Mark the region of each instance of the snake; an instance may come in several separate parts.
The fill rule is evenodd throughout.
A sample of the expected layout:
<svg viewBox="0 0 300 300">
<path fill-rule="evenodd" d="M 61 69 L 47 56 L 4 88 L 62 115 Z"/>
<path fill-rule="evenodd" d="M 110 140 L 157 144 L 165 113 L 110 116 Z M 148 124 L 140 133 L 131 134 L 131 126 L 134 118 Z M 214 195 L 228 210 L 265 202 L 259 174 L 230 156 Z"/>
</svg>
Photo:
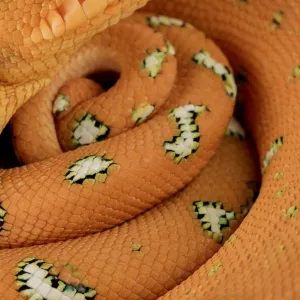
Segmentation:
<svg viewBox="0 0 300 300">
<path fill-rule="evenodd" d="M 297 167 L 299 163 L 298 149 L 299 45 L 299 4 L 293 0 L 284 1 L 232 0 L 175 0 L 171 2 L 155 0 L 62 0 L 28 1 L 14 0 L 0 3 L 0 34 L 1 54 L 0 117 L 1 131 L 9 130 L 17 162 L 13 168 L 0 168 L 0 299 L 64 299 L 239 299 L 296 299 L 300 296 L 297 235 L 299 230 Z"/>
</svg>

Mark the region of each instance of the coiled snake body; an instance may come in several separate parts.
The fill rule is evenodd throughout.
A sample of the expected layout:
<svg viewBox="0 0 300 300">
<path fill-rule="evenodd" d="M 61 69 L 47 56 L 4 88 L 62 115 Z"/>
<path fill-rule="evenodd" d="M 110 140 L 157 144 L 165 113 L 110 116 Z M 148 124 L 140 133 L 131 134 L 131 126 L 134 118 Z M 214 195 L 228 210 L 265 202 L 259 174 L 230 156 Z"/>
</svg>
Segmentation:
<svg viewBox="0 0 300 300">
<path fill-rule="evenodd" d="M 24 34 L 19 44 L 3 29 L 3 67 L 0 99 L 1 125 L 5 126 L 10 118 L 15 151 L 23 167 L 0 170 L 0 299 L 142 299 L 256 299 L 296 299 L 300 295 L 297 234 L 299 230 L 297 208 L 298 134 L 296 130 L 299 92 L 298 71 L 299 7 L 295 1 L 215 1 L 197 0 L 150 1 L 142 11 L 128 16 L 147 1 L 67 1 L 29 4 L 39 12 L 39 27 L 31 20 L 30 39 Z M 90 76 L 100 71 L 112 71 L 119 74 L 119 80 L 107 91 Z M 246 139 L 245 132 L 233 116 L 235 105 L 239 114 L 241 105 L 246 125 L 255 142 L 255 147 Z M 260 165 L 258 170 L 255 154 L 257 148 Z M 259 182 L 262 175 L 262 186 L 258 195 Z M 21 6 L 20 0 L 12 2 Z M 115 25 L 122 18 L 129 17 Z"/>
</svg>

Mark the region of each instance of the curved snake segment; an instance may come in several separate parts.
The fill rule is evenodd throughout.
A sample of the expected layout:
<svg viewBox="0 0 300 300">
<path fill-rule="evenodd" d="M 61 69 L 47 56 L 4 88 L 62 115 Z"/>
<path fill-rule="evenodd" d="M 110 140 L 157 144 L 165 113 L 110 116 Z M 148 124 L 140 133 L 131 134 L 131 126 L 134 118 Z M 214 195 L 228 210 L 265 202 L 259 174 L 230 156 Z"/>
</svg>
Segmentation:
<svg viewBox="0 0 300 300">
<path fill-rule="evenodd" d="M 204 232 L 194 211 L 193 200 L 202 199 L 211 199 L 212 203 L 218 199 L 227 211 L 231 211 L 237 214 L 244 213 L 243 206 L 255 199 L 255 188 L 247 182 L 257 182 L 259 173 L 255 166 L 250 147 L 247 141 L 242 142 L 234 137 L 226 137 L 214 157 L 200 175 L 180 193 L 147 212 L 130 221 L 110 230 L 81 238 L 64 242 L 10 250 L 1 250 L 0 255 L 0 262 L 4 261 L 3 269 L 5 275 L 7 270 L 21 262 L 24 258 L 34 256 L 40 258 L 47 257 L 47 262 L 51 264 L 57 260 L 64 261 L 68 258 L 68 262 L 79 270 L 87 281 L 84 285 L 97 290 L 96 298 L 154 298 L 165 293 L 165 291 L 172 287 L 179 278 L 184 279 L 221 247 Z M 229 235 L 234 231 L 241 219 L 231 221 L 229 226 L 222 231 L 224 241 L 228 239 Z M 226 172 L 226 165 L 231 165 L 235 171 L 230 174 Z M 140 284 L 136 285 L 136 277 L 141 278 Z M 224 190 L 217 189 L 223 181 Z M 174 253 L 169 257 L 165 258 L 164 253 Z M 161 278 L 157 276 L 157 272 L 164 274 Z M 154 223 L 151 227 L 144 225 Z M 148 267 L 153 264 L 153 268 Z M 121 289 L 117 288 L 121 285 Z"/>
<path fill-rule="evenodd" d="M 189 6 L 186 1 L 175 1 L 176 11 L 159 1 L 147 6 L 147 10 L 154 10 L 158 14 L 170 14 L 174 17 L 186 19 L 194 25 L 201 28 L 219 44 L 231 60 L 235 62 L 236 68 L 242 67 L 247 70 L 247 81 L 243 92 L 245 118 L 259 151 L 261 166 L 271 144 L 282 135 L 285 143 L 274 156 L 263 178 L 262 191 L 247 220 L 236 233 L 233 241 L 227 244 L 214 258 L 196 272 L 189 279 L 161 299 L 181 299 L 187 295 L 194 299 L 223 299 L 263 299 L 268 296 L 277 299 L 297 299 L 299 295 L 299 286 L 292 278 L 299 273 L 299 267 L 294 265 L 298 251 L 293 236 L 297 231 L 298 225 L 297 213 L 289 220 L 283 213 L 297 204 L 289 195 L 297 194 L 295 188 L 298 184 L 298 179 L 291 179 L 291 173 L 298 165 L 293 155 L 299 135 L 290 128 L 298 123 L 291 120 L 291 107 L 297 110 L 297 93 L 299 89 L 299 83 L 288 84 L 297 64 L 298 56 L 291 54 L 291 48 L 296 49 L 298 21 L 291 1 L 271 3 L 267 1 L 263 10 L 259 7 L 259 1 L 234 4 L 231 0 L 220 6 L 206 1 L 191 1 Z M 282 56 L 271 47 L 279 41 L 284 41 L 280 47 L 281 51 L 290 54 L 279 74 L 275 67 L 276 63 L 282 61 Z M 272 15 L 280 10 L 284 13 L 280 26 L 273 27 Z M 274 197 L 288 182 L 289 184 L 280 197 Z M 223 19 L 221 23 L 209 21 L 210 18 Z M 236 269 L 248 271 L 235 275 Z M 279 179 L 275 179 L 277 173 L 285 174 Z M 283 275 L 284 270 L 289 270 L 290 276 Z M 285 230 L 277 231 L 278 225 Z M 290 23 L 291 19 L 295 24 L 294 28 Z M 285 105 L 289 102 L 290 109 Z M 253 286 L 259 287 L 259 291 Z M 276 108 L 276 112 L 271 108 Z"/>
<path fill-rule="evenodd" d="M 70 104 L 70 98 L 63 94 L 59 94 L 55 100 L 54 104 L 53 105 L 53 113 L 56 115 L 58 115 L 62 113 L 68 109 Z"/>
<path fill-rule="evenodd" d="M 232 74 L 230 70 L 225 66 L 216 61 L 211 56 L 209 52 L 202 50 L 199 51 L 199 52 L 194 55 L 192 59 L 195 63 L 203 65 L 204 67 L 212 69 L 214 72 L 220 76 L 224 82 L 225 86 L 226 93 L 235 100 L 237 92 L 236 86 L 233 75 Z"/>
<path fill-rule="evenodd" d="M 78 104 L 90 98 L 96 97 L 104 92 L 103 87 L 92 80 L 85 78 L 76 78 L 71 80 L 63 85 L 59 90 L 53 102 L 53 109 L 52 111 L 55 117 L 57 131 L 59 131 L 59 123 L 58 121 L 66 117 L 70 113 L 71 113 Z"/>
<path fill-rule="evenodd" d="M 1 202 L 0 204 L 0 231 L 1 231 L 3 230 L 2 225 L 4 224 L 4 220 L 5 216 L 7 213 L 7 211 L 1 206 Z"/>
<path fill-rule="evenodd" d="M 263 175 L 265 173 L 267 168 L 271 162 L 271 161 L 273 157 L 280 149 L 283 145 L 284 140 L 283 137 L 280 137 L 274 141 L 270 146 L 270 150 L 267 152 L 265 157 L 263 161 L 262 171 Z"/>
<path fill-rule="evenodd" d="M 173 18 L 168 16 L 162 15 L 151 15 L 146 18 L 147 21 L 149 26 L 154 28 L 162 26 L 168 26 L 168 27 L 172 26 L 185 27 L 190 28 L 194 28 L 192 24 L 187 23 L 182 20 L 177 18 Z"/>
<path fill-rule="evenodd" d="M 233 117 L 230 121 L 225 133 L 225 135 L 230 136 L 235 136 L 240 138 L 241 139 L 246 139 L 246 134 L 245 130 L 238 121 L 234 118 Z"/>
<path fill-rule="evenodd" d="M 43 260 L 29 257 L 20 262 L 17 266 L 16 283 L 18 287 L 18 292 L 23 296 L 38 300 L 39 299 L 76 299 L 91 300 L 95 298 L 96 292 L 94 289 L 88 288 L 83 285 L 74 286 L 61 279 L 55 274 L 52 272 L 54 265 Z M 58 274 L 61 276 L 62 273 Z"/>
<path fill-rule="evenodd" d="M 3 228 L 10 228 L 5 234 L 5 238 L 0 241 L 1 247 L 38 244 L 81 236 L 110 228 L 131 218 L 142 211 L 160 202 L 185 185 L 204 167 L 214 152 L 223 135 L 233 110 L 233 105 L 223 88 L 222 80 L 205 68 L 195 66 L 192 60 L 193 54 L 200 48 L 206 48 L 222 62 L 227 63 L 219 49 L 196 30 L 188 32 L 193 38 L 189 48 L 180 46 L 190 28 L 178 28 L 179 31 L 171 32 L 164 37 L 173 44 L 181 61 L 178 65 L 178 77 L 170 93 L 163 108 L 150 120 L 133 129 L 110 138 L 105 141 L 80 148 L 72 152 L 63 153 L 50 160 L 33 164 L 3 175 L 3 188 L 0 194 L 0 198 L 5 197 L 3 204 L 4 208 L 16 205 L 14 210 L 10 209 Z M 92 101 L 86 101 L 88 109 L 77 122 L 73 137 L 78 134 L 80 143 L 85 144 L 90 136 L 97 141 L 98 135 L 108 133 L 108 122 L 101 123 L 91 114 Z M 187 108 L 187 117 L 180 116 L 179 125 L 180 137 L 176 138 L 174 149 L 168 141 L 179 132 L 167 115 L 177 107 Z M 154 78 L 141 69 L 140 72 L 145 75 L 144 79 L 152 84 L 161 78 L 168 86 L 173 80 L 174 75 L 168 77 L 163 73 Z M 15 182 L 13 186 L 23 185 L 24 195 L 18 198 L 6 197 L 9 192 L 11 181 Z M 124 79 L 119 81 L 114 89 L 100 95 L 107 97 L 115 92 L 119 83 L 120 90 L 125 89 L 126 75 L 131 77 L 130 73 L 124 73 Z M 177 156 L 183 161 L 178 166 L 166 157 L 165 150 L 175 152 L 175 161 L 179 163 Z M 222 124 L 215 130 L 213 119 L 209 117 L 210 113 L 218 115 Z M 120 23 L 120 30 L 126 31 L 127 25 L 133 29 L 134 21 Z M 82 114 L 82 104 L 71 109 L 75 116 Z M 186 86 L 182 80 L 189 73 L 189 78 L 195 89 Z M 214 131 L 214 135 L 207 135 L 198 140 L 201 128 L 203 133 L 209 130 Z M 150 29 L 141 24 L 136 24 L 141 34 Z M 33 223 L 28 225 L 30 232 L 22 230 L 28 219 Z M 110 38 L 105 35 L 95 38 L 101 45 L 101 41 Z M 126 103 L 125 109 L 131 123 L 131 113 L 127 106 L 131 103 Z M 138 182 L 142 187 L 132 189 Z M 152 33 L 160 36 L 159 40 L 164 41 L 160 33 Z M 16 118 L 27 117 L 21 113 Z M 160 182 L 156 182 L 156 176 L 160 176 Z M 27 177 L 27 181 L 23 184 L 22 179 Z M 113 29 L 117 32 L 118 24 Z M 145 184 L 150 188 L 142 188 Z M 32 103 L 28 102 L 29 110 Z M 165 54 L 167 50 L 161 50 Z M 52 220 L 48 222 L 50 215 Z M 141 68 L 141 64 L 136 64 Z"/>
<path fill-rule="evenodd" d="M 78 120 L 74 120 L 74 125 L 72 137 L 72 142 L 76 147 L 91 144 L 97 142 L 99 142 L 107 137 L 111 129 L 104 124 L 96 119 L 96 116 L 88 113 L 85 114 L 85 115 Z"/>
<path fill-rule="evenodd" d="M 203 112 L 208 111 L 207 107 L 200 105 L 191 105 L 189 104 L 184 106 L 180 106 L 176 108 L 170 112 L 169 117 L 175 120 L 178 125 L 179 135 L 173 137 L 172 141 L 164 142 L 163 146 L 167 153 L 171 153 L 174 162 L 179 163 L 183 159 L 187 159 L 190 155 L 198 150 L 199 146 L 200 137 L 199 128 L 195 121 L 196 117 Z"/>
<path fill-rule="evenodd" d="M 154 112 L 155 108 L 155 106 L 151 104 L 141 104 L 140 106 L 134 109 L 132 109 L 132 120 L 134 124 L 141 123 L 147 120 L 150 115 Z"/>
<path fill-rule="evenodd" d="M 193 204 L 195 211 L 203 229 L 205 234 L 209 237 L 215 240 L 219 243 L 223 243 L 232 231 L 232 223 L 237 220 L 240 220 L 247 215 L 253 204 L 254 199 L 250 199 L 249 202 L 241 207 L 241 213 L 236 213 L 233 211 L 226 211 L 223 206 L 224 205 L 220 202 L 198 201 L 194 201 Z M 254 195 L 256 190 L 253 190 Z"/>
<path fill-rule="evenodd" d="M 298 119 L 300 87 L 299 82 L 299 8 L 295 1 L 194 0 L 150 1 L 142 14 L 135 14 L 127 20 L 105 30 L 143 5 L 148 1 L 112 0 L 77 0 L 41 2 L 28 5 L 40 16 L 32 18 L 20 1 L 0 6 L 7 19 L 14 12 L 14 19 L 2 23 L 0 34 L 2 72 L 0 92 L 0 123 L 3 127 L 18 108 L 22 106 L 12 121 L 16 148 L 21 161 L 36 162 L 19 168 L 0 171 L 0 248 L 19 247 L 0 250 L 0 294 L 3 299 L 174 299 L 298 299 L 300 294 L 299 275 L 299 190 Z M 114 50 L 103 45 L 115 39 L 121 44 L 124 37 L 129 41 L 124 61 L 131 62 L 130 51 L 136 59 L 136 50 L 142 53 L 132 70 L 139 70 L 139 76 L 132 78 L 135 95 L 127 98 L 122 95 L 132 92 L 124 79 L 128 73 L 112 58 Z M 119 72 L 121 77 L 110 90 L 104 91 L 100 85 L 85 77 L 100 70 Z M 60 97 L 60 91 L 74 80 L 85 81 L 96 87 L 97 93 L 87 97 L 77 97 L 72 87 L 66 98 Z M 135 29 L 135 38 L 141 40 L 156 36 L 159 43 L 145 49 L 134 43 L 133 37 L 121 27 Z M 83 121 L 76 134 L 83 143 L 73 144 L 74 119 Z M 238 116 L 243 116 L 247 132 L 232 116 L 235 103 Z M 155 82 L 160 80 L 163 96 L 156 102 Z M 142 97 L 140 88 L 144 86 L 154 101 Z M 55 132 L 61 120 L 61 137 Z M 239 89 L 235 85 L 234 76 L 239 80 Z M 64 153 L 62 148 L 76 150 Z M 263 186 L 258 193 L 260 178 Z M 252 138 L 256 147 L 249 146 Z M 257 162 L 253 153 L 258 150 Z M 33 139 L 36 147 L 29 146 Z"/>
<path fill-rule="evenodd" d="M 81 184 L 85 181 L 91 180 L 96 181 L 105 182 L 108 175 L 108 170 L 110 166 L 114 164 L 113 160 L 106 159 L 102 156 L 90 155 L 76 161 L 68 168 L 65 174 L 65 180 L 69 181 L 73 184 Z"/>
<path fill-rule="evenodd" d="M 161 36 L 146 28 L 130 22 L 123 22 L 121 26 L 114 27 L 100 37 L 98 37 L 97 46 L 102 52 L 104 68 L 112 68 L 114 63 L 116 70 L 128 76 L 121 75 L 119 80 L 114 87 L 107 92 L 99 95 L 95 94 L 90 102 L 89 97 L 82 101 L 66 115 L 58 120 L 57 126 L 59 129 L 58 134 L 63 150 L 71 150 L 79 146 L 99 141 L 107 137 L 111 137 L 129 129 L 136 125 L 132 121 L 132 108 L 142 105 L 153 105 L 158 110 L 164 102 L 172 87 L 176 74 L 176 60 L 168 53 L 166 43 Z M 101 123 L 101 129 L 94 125 L 93 128 L 94 135 L 87 140 L 83 137 L 79 138 L 77 125 L 85 121 L 86 114 L 90 120 L 91 115 L 95 122 Z M 138 44 L 134 52 L 129 45 L 132 43 Z M 131 39 L 121 39 L 117 37 L 126 35 Z M 118 117 L 112 117 L 111 111 Z M 148 76 L 152 78 L 157 80 L 149 80 Z M 143 29 L 143 35 L 139 34 Z M 76 115 L 76 123 L 73 122 Z M 109 65 L 110 60 L 113 64 Z"/>
</svg>

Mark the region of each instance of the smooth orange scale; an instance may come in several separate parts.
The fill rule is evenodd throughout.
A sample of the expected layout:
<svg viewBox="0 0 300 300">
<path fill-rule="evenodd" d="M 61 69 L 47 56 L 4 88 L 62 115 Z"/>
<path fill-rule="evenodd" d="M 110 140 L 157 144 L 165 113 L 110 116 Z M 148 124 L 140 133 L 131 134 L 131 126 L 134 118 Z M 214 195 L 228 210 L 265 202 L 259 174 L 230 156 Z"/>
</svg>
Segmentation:
<svg viewBox="0 0 300 300">
<path fill-rule="evenodd" d="M 17 24 L 16 26 L 17 30 L 21 30 L 24 26 L 24 24 L 20 19 L 19 21 L 18 19 Z"/>
<path fill-rule="evenodd" d="M 7 11 L 5 13 L 5 20 L 8 21 L 13 19 L 13 12 Z"/>
<path fill-rule="evenodd" d="M 115 16 L 113 15 L 119 15 L 122 7 L 122 4 L 117 4 L 109 6 L 104 10 L 104 14 Z"/>
<path fill-rule="evenodd" d="M 39 27 L 37 28 L 33 28 L 32 32 L 30 37 L 33 43 L 39 43 L 42 39 L 43 38 L 42 35 L 40 28 Z"/>
<path fill-rule="evenodd" d="M 111 18 L 109 21 L 109 25 L 111 26 L 117 24 L 120 20 L 120 18 L 118 17 L 114 17 L 116 18 Z"/>
<path fill-rule="evenodd" d="M 39 4 L 33 4 L 31 7 L 31 14 L 33 14 L 34 15 L 39 13 L 41 9 L 41 5 Z"/>
<path fill-rule="evenodd" d="M 40 22 L 40 18 L 39 14 L 36 14 L 32 16 L 30 21 L 30 25 L 33 27 L 38 27 Z"/>
<path fill-rule="evenodd" d="M 14 31 L 13 34 L 13 39 L 15 44 L 18 45 L 22 45 L 23 43 L 23 37 L 20 31 L 18 30 L 16 31 Z"/>
<path fill-rule="evenodd" d="M 108 0 L 108 4 L 111 5 L 117 4 L 119 0 Z"/>
<path fill-rule="evenodd" d="M 29 25 L 24 25 L 22 29 L 21 28 L 21 32 L 24 38 L 29 37 L 31 33 L 32 29 Z"/>
<path fill-rule="evenodd" d="M 109 15 L 103 15 L 105 16 L 97 17 L 96 17 L 91 20 L 91 24 L 94 26 L 101 26 L 101 25 L 103 26 L 98 28 L 102 28 L 99 30 L 103 30 L 107 28 L 108 26 L 108 21 L 110 17 Z"/>
<path fill-rule="evenodd" d="M 52 2 L 51 0 L 51 5 L 54 4 L 52 5 L 56 5 L 56 7 L 58 7 L 62 5 L 64 1 L 65 0 L 53 0 Z"/>
<path fill-rule="evenodd" d="M 25 13 L 23 17 L 23 19 L 22 19 L 25 24 L 29 24 L 31 19 L 31 17 L 30 13 Z"/>
<path fill-rule="evenodd" d="M 46 7 L 42 7 L 40 11 L 40 17 L 43 19 L 45 19 L 47 16 L 50 10 L 50 8 L 45 6 Z"/>
<path fill-rule="evenodd" d="M 30 15 L 31 6 L 29 5 L 25 5 L 25 7 L 23 9 L 24 13 L 28 14 L 29 13 Z"/>
<path fill-rule="evenodd" d="M 23 19 L 22 18 L 24 12 L 21 10 L 19 9 L 13 12 L 14 18 L 16 20 L 19 22 Z"/>
<path fill-rule="evenodd" d="M 89 19 L 91 19 L 99 15 L 103 14 L 104 11 L 108 4 L 107 5 L 107 0 L 100 1 L 100 2 L 97 0 L 84 0 L 82 1 L 81 2 L 82 8 L 84 12 Z"/>
<path fill-rule="evenodd" d="M 54 38 L 54 35 L 49 26 L 47 22 L 43 19 L 41 19 L 40 24 L 40 28 L 43 38 L 47 40 L 50 40 Z"/>
<path fill-rule="evenodd" d="M 11 20 L 11 21 L 6 22 L 6 25 L 9 33 L 10 33 L 16 30 L 16 22 L 15 20 Z"/>
<path fill-rule="evenodd" d="M 65 33 L 66 27 L 66 26 L 63 19 L 60 14 L 56 11 L 55 10 L 51 10 L 48 14 L 46 19 L 55 37 L 61 37 Z"/>
<path fill-rule="evenodd" d="M 17 3 L 17 8 L 22 10 L 24 8 L 25 4 L 25 0 L 18 0 Z"/>
<path fill-rule="evenodd" d="M 33 45 L 33 41 L 31 37 L 31 34 L 29 37 L 25 37 L 24 40 L 24 46 L 27 47 L 31 47 Z"/>
<path fill-rule="evenodd" d="M 66 26 L 66 30 L 71 30 L 76 28 L 87 23 L 87 19 L 85 14 L 80 4 L 77 0 L 65 0 L 62 5 L 58 8 L 58 11 L 64 20 Z"/>
<path fill-rule="evenodd" d="M 17 7 L 16 3 L 15 2 L 11 2 L 10 4 L 9 2 L 9 10 L 11 11 L 15 11 Z"/>
</svg>

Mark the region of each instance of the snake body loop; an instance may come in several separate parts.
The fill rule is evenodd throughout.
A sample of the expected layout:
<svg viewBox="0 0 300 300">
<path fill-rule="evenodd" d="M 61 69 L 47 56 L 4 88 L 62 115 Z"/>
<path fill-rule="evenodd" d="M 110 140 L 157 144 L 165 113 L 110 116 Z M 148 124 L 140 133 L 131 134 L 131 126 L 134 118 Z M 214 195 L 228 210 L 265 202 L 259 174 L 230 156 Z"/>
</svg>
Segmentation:
<svg viewBox="0 0 300 300">
<path fill-rule="evenodd" d="M 158 39 L 152 41 L 156 47 L 141 44 L 136 52 L 131 52 L 135 60 L 133 64 L 125 51 L 127 61 L 120 79 L 113 88 L 97 97 L 80 102 L 71 99 L 71 94 L 63 94 L 70 102 L 69 113 L 58 120 L 60 144 L 76 146 L 76 150 L 63 153 L 49 160 L 39 162 L 2 175 L 3 188 L 0 193 L 4 195 L 8 193 L 8 189 L 22 184 L 22 178 L 28 177 L 25 184 L 30 189 L 18 198 L 8 197 L 0 204 L 8 213 L 2 226 L 2 247 L 31 245 L 77 237 L 110 228 L 127 220 L 167 198 L 188 183 L 205 165 L 216 149 L 230 119 L 234 105 L 235 96 L 224 89 L 227 83 L 212 69 L 205 65 L 205 59 L 201 62 L 194 62 L 194 56 L 200 49 L 204 49 L 222 66 L 228 63 L 218 48 L 195 29 L 175 27 L 164 33 L 164 37 L 136 21 L 125 21 L 113 27 L 112 32 L 98 36 L 91 42 L 105 52 L 109 52 L 102 43 L 116 49 L 119 44 L 119 27 L 122 35 L 126 32 L 133 34 L 133 27 L 141 41 L 148 42 L 147 32 Z M 43 111 L 48 104 L 39 97 L 48 91 L 43 91 L 30 101 L 16 114 L 13 124 L 18 147 L 18 126 L 28 119 L 28 112 L 36 106 Z M 147 116 L 136 117 L 138 106 L 152 105 L 157 110 L 164 99 L 166 103 L 148 122 L 133 122 L 133 117 L 140 121 Z M 107 114 L 108 110 L 105 105 L 111 106 L 116 100 L 113 96 L 119 91 L 124 98 L 124 103 L 115 104 L 115 111 L 121 111 L 121 115 Z M 178 75 L 174 83 L 176 61 L 167 50 L 166 39 L 173 45 L 178 57 Z M 21 142 L 34 131 L 36 124 L 32 123 L 24 130 L 29 134 L 21 135 Z M 24 231 L 24 213 L 32 220 L 28 232 Z M 139 86 L 134 90 L 129 87 L 139 81 L 146 92 L 139 92 Z M 190 46 L 185 48 L 182 44 L 185 36 L 189 34 Z M 209 115 L 218 116 L 222 125 L 214 126 L 214 118 Z M 109 139 L 99 143 L 95 143 L 101 134 Z M 81 82 L 82 88 L 88 87 L 92 94 L 91 83 Z M 15 204 L 17 200 L 19 209 L 13 211 L 8 208 Z M 189 81 L 193 89 L 184 83 L 188 73 Z M 16 147 L 18 155 L 22 159 L 22 148 Z M 133 189 L 138 179 L 140 187 Z M 121 132 L 136 125 L 135 129 Z M 26 159 L 31 153 L 23 152 Z M 226 73 L 230 73 L 230 67 L 226 66 Z M 160 183 L 155 181 L 156 176 L 160 177 Z M 72 101 L 79 103 L 72 108 Z M 161 60 L 157 58 L 158 54 L 164 56 Z M 41 137 L 39 143 L 43 143 L 45 137 Z M 154 95 L 152 86 L 158 90 Z M 58 93 L 54 101 L 61 95 L 57 88 Z M 151 96 L 142 96 L 151 91 Z M 40 117 L 35 122 L 44 122 Z M 140 79 L 136 79 L 135 74 L 139 74 Z M 86 142 L 91 144 L 81 148 Z M 125 59 L 116 54 L 121 61 Z M 126 95 L 121 89 L 128 90 Z M 133 103 L 127 99 L 136 99 Z M 122 122 L 126 128 L 120 128 Z M 135 92 L 136 96 L 131 95 L 131 91 Z M 117 46 L 113 46 L 116 38 Z M 52 220 L 48 222 L 50 215 Z"/>
<path fill-rule="evenodd" d="M 0 298 L 6 300 L 19 299 L 42 300 L 143 299 L 297 299 L 300 294 L 298 257 L 300 246 L 297 238 L 299 231 L 298 196 L 299 135 L 297 130 L 300 87 L 298 80 L 299 26 L 299 10 L 295 1 L 277 1 L 197 0 L 150 1 L 142 11 L 129 15 L 148 1 L 62 0 L 43 3 L 42 7 L 31 5 L 39 14 L 26 22 L 8 25 L 8 31 L 16 25 L 25 37 L 13 33 L 13 43 L 8 35 L 0 35 L 0 42 L 4 41 L 1 80 L 6 83 L 0 86 L 0 104 L 6 99 L 11 101 L 6 110 L 0 106 L 0 123 L 3 127 L 12 115 L 11 129 L 15 151 L 22 167 L 0 170 Z M 109 71 L 117 76 L 111 88 L 105 88 L 102 79 L 109 80 Z M 234 116 L 244 117 L 246 129 Z M 28 38 L 29 26 L 35 27 Z"/>
</svg>

